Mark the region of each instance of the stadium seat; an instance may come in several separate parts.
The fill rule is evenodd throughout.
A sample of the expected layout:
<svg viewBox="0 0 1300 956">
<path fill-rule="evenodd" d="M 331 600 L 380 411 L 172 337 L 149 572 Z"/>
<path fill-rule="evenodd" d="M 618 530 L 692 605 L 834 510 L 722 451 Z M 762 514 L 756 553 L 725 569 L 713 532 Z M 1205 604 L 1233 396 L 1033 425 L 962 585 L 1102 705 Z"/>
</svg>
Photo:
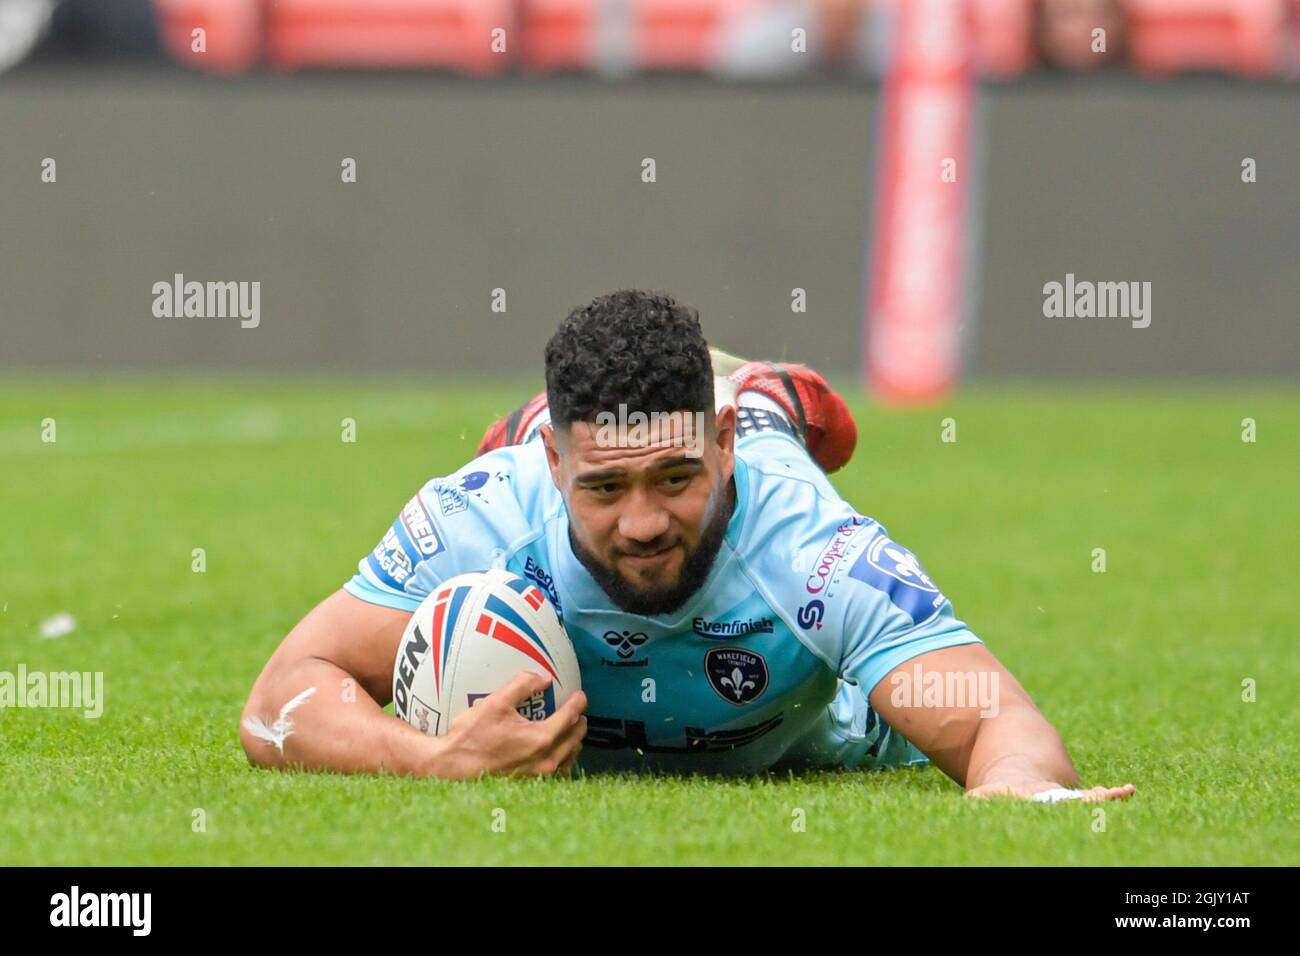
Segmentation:
<svg viewBox="0 0 1300 956">
<path fill-rule="evenodd" d="M 718 67 L 727 30 L 738 28 L 743 18 L 772 6 L 773 0 L 597 0 L 520 0 L 520 23 L 524 34 L 522 60 L 530 70 L 593 70 L 615 74 L 646 70 L 710 72 Z"/>
<path fill-rule="evenodd" d="M 1033 33 L 1035 12 L 1033 0 L 975 0 L 972 6 L 975 35 L 974 51 L 978 70 L 981 75 L 997 78 L 1013 77 L 1031 70 L 1037 64 Z"/>
<path fill-rule="evenodd" d="M 725 29 L 748 12 L 764 5 L 765 0 L 633 0 L 633 35 L 632 54 L 635 68 L 647 70 L 671 70 L 710 71 L 717 64 Z"/>
<path fill-rule="evenodd" d="M 154 0 L 160 35 L 168 52 L 180 62 L 199 69 L 228 74 L 246 71 L 257 61 L 262 49 L 262 3 L 258 0 Z M 195 30 L 203 30 L 201 45 L 196 38 Z"/>
<path fill-rule="evenodd" d="M 1277 72 L 1282 67 L 1287 16 L 1287 0 L 1126 0 L 1131 61 L 1137 69 L 1150 74 L 1166 74 L 1178 71 L 1220 71 L 1249 75 L 1265 75 Z"/>
<path fill-rule="evenodd" d="M 476 74 L 498 73 L 506 68 L 521 37 L 516 36 L 513 0 L 280 0 L 266 8 L 266 57 L 272 65 L 286 69 L 309 67 L 440 68 Z M 493 51 L 494 29 L 504 29 L 505 51 Z"/>
<path fill-rule="evenodd" d="M 520 0 L 519 19 L 522 36 L 521 63 L 528 69 L 541 72 L 594 69 L 597 65 L 597 39 L 602 7 L 607 6 L 599 0 Z"/>
</svg>

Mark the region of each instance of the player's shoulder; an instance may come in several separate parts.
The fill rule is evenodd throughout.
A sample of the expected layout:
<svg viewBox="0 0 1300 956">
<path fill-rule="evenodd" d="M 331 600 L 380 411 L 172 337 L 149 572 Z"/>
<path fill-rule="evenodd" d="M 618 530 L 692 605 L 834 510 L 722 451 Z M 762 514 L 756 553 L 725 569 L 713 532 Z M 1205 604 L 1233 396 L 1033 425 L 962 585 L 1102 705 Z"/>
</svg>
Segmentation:
<svg viewBox="0 0 1300 956">
<path fill-rule="evenodd" d="M 417 495 L 436 525 L 446 533 L 449 549 L 458 544 L 463 548 L 477 542 L 505 551 L 517 546 L 518 539 L 536 535 L 540 529 L 563 505 L 551 478 L 542 441 L 534 442 L 497 449 L 475 458 L 450 474 L 429 480 Z"/>
<path fill-rule="evenodd" d="M 844 499 L 802 447 L 792 439 L 781 434 L 767 433 L 747 437 L 737 442 L 736 451 L 740 503 L 743 508 L 743 527 L 739 544 L 742 552 L 756 555 L 778 553 L 791 560 L 825 532 L 857 516 L 854 507 Z"/>
<path fill-rule="evenodd" d="M 475 458 L 454 472 L 428 480 L 406 503 L 371 553 L 362 559 L 348 590 L 366 600 L 406 607 L 432 591 L 437 584 L 455 575 L 504 565 L 511 556 L 540 535 L 547 522 L 563 507 L 549 474 L 542 442 L 536 442 L 496 450 Z"/>
<path fill-rule="evenodd" d="M 516 512 L 531 517 L 543 512 L 558 500 L 558 494 L 551 479 L 542 442 L 534 441 L 526 444 L 499 448 L 472 459 L 454 472 L 430 479 L 420 491 L 424 496 L 436 504 L 438 514 L 445 519 L 466 515 L 489 519 L 496 515 L 508 517 Z"/>
<path fill-rule="evenodd" d="M 880 529 L 878 523 L 858 512 L 834 487 L 825 475 L 796 442 L 781 435 L 752 436 L 737 445 L 738 500 L 743 508 L 742 525 L 735 548 L 755 582 L 771 600 L 793 611 L 824 590 L 818 575 L 825 576 Z"/>
<path fill-rule="evenodd" d="M 794 616 L 812 617 L 848 602 L 863 607 L 893 603 L 917 620 L 930 616 L 943 600 L 912 554 L 891 538 L 886 528 L 843 497 L 801 447 L 782 435 L 753 436 L 737 446 L 738 472 L 742 475 L 743 527 L 735 547 L 759 590 Z"/>
</svg>

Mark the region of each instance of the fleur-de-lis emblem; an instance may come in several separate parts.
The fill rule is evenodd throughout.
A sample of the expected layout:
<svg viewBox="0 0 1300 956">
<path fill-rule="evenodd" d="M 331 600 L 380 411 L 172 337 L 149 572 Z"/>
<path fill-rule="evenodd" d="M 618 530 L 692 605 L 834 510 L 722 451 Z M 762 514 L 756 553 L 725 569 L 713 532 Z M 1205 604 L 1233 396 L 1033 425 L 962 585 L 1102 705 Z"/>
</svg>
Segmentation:
<svg viewBox="0 0 1300 956">
<path fill-rule="evenodd" d="M 909 553 L 886 547 L 883 552 L 895 562 L 895 570 L 901 575 L 914 579 L 927 586 L 933 586 L 932 581 L 922 570 L 915 556 Z"/>
<path fill-rule="evenodd" d="M 729 676 L 725 676 L 719 681 L 722 685 L 730 688 L 738 700 L 741 699 L 745 690 L 756 686 L 753 680 L 746 679 L 739 668 L 734 668 Z"/>
<path fill-rule="evenodd" d="M 710 685 L 720 698 L 735 706 L 744 706 L 752 703 L 764 693 L 769 683 L 769 673 L 766 661 L 761 654 L 746 648 L 729 646 L 710 649 L 705 656 L 705 672 Z"/>
</svg>

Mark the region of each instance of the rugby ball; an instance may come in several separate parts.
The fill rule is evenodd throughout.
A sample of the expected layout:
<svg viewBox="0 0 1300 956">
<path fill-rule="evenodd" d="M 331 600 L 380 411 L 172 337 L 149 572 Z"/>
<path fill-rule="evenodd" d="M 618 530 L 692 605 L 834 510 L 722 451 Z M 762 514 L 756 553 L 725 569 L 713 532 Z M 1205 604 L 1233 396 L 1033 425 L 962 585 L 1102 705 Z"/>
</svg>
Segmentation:
<svg viewBox="0 0 1300 956">
<path fill-rule="evenodd" d="M 532 671 L 551 677 L 552 685 L 519 707 L 520 714 L 531 720 L 544 720 L 581 686 L 576 654 L 551 603 L 535 583 L 503 570 L 490 570 L 451 577 L 423 600 L 409 621 L 400 642 L 394 667 L 393 698 L 396 715 L 432 737 L 446 734 L 454 717 L 509 682 L 519 671 Z"/>
</svg>

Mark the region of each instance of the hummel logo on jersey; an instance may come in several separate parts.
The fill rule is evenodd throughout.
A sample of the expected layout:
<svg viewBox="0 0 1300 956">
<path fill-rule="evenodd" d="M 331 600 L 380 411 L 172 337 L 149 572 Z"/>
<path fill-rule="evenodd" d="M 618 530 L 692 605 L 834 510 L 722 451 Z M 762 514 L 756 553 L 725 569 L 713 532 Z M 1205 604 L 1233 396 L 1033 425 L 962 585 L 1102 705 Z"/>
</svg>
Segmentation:
<svg viewBox="0 0 1300 956">
<path fill-rule="evenodd" d="M 631 657 L 639 646 L 645 643 L 648 638 L 645 633 L 624 631 L 620 632 L 611 630 L 604 633 L 604 640 L 612 647 L 616 648 L 619 657 L 625 659 Z"/>
</svg>

